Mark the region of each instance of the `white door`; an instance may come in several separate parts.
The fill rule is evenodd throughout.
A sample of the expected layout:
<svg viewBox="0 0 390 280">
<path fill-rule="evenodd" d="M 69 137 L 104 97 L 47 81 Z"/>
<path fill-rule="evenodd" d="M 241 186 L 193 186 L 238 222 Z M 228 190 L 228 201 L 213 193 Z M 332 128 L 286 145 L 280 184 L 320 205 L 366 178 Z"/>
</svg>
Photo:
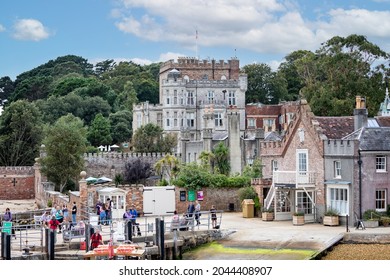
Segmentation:
<svg viewBox="0 0 390 280">
<path fill-rule="evenodd" d="M 143 210 L 145 216 L 158 215 L 166 215 L 173 214 L 175 207 L 175 190 L 174 186 L 169 186 L 165 187 L 144 187 L 143 200 L 144 209 Z"/>
</svg>

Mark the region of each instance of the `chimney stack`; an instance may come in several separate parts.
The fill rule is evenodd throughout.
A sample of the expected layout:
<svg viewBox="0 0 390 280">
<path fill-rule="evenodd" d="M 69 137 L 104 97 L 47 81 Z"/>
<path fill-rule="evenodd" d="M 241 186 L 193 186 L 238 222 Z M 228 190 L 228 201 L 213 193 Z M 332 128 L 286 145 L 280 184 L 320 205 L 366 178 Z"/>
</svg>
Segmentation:
<svg viewBox="0 0 390 280">
<path fill-rule="evenodd" d="M 365 127 L 367 126 L 368 114 L 366 107 L 366 102 L 365 97 L 357 96 L 356 95 L 356 100 L 355 105 L 356 103 L 356 107 L 354 110 L 354 129 L 355 131 L 363 127 Z"/>
</svg>

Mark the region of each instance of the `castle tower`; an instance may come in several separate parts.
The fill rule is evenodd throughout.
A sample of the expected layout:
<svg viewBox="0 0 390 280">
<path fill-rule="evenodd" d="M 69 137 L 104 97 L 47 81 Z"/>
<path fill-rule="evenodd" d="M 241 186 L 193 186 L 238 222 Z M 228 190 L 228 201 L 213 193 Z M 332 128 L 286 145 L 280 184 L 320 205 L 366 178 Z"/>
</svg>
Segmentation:
<svg viewBox="0 0 390 280">
<path fill-rule="evenodd" d="M 233 174 L 237 173 L 241 174 L 242 168 L 242 151 L 241 147 L 240 126 L 240 114 L 236 108 L 232 108 L 234 109 L 229 109 L 228 114 L 228 130 L 229 150 L 231 169 L 231 173 Z"/>
</svg>

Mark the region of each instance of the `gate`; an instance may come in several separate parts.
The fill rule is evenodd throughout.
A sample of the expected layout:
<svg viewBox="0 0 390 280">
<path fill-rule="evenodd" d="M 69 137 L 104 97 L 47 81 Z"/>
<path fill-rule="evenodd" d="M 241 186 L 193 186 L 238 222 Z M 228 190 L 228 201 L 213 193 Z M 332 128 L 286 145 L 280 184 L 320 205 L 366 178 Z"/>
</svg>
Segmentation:
<svg viewBox="0 0 390 280">
<path fill-rule="evenodd" d="M 175 209 L 175 186 L 159 186 L 157 187 L 144 187 L 143 200 L 143 207 L 144 207 L 143 211 L 145 216 L 158 215 L 166 215 L 173 214 Z"/>
</svg>

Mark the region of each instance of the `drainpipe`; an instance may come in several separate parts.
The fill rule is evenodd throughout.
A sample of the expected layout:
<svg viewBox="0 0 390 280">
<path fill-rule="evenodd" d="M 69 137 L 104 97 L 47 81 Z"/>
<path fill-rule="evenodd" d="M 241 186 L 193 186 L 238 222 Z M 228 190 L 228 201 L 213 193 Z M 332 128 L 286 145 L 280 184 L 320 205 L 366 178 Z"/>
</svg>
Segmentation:
<svg viewBox="0 0 390 280">
<path fill-rule="evenodd" d="M 358 152 L 359 160 L 358 158 L 359 172 L 359 217 L 361 220 L 362 216 L 362 163 L 360 149 Z"/>
</svg>

